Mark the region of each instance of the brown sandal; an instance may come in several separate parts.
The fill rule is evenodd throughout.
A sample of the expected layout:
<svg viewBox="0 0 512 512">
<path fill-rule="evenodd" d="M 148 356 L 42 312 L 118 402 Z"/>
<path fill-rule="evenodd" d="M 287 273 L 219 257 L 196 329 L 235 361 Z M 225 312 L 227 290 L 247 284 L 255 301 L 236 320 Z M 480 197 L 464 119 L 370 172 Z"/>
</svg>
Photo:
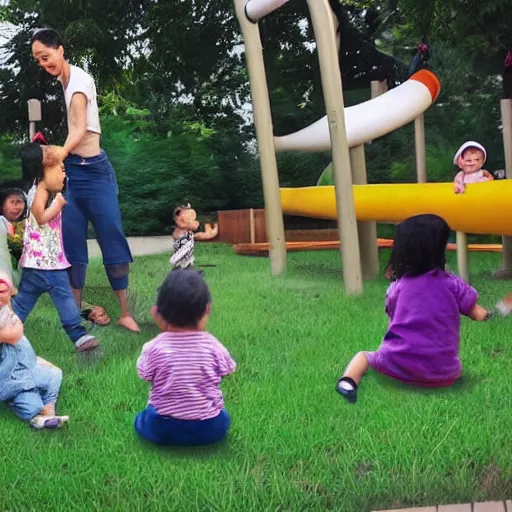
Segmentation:
<svg viewBox="0 0 512 512">
<path fill-rule="evenodd" d="M 106 311 L 102 306 L 94 306 L 84 303 L 83 304 L 81 314 L 83 318 L 97 325 L 101 326 L 105 326 L 109 324 L 111 320 Z"/>
</svg>

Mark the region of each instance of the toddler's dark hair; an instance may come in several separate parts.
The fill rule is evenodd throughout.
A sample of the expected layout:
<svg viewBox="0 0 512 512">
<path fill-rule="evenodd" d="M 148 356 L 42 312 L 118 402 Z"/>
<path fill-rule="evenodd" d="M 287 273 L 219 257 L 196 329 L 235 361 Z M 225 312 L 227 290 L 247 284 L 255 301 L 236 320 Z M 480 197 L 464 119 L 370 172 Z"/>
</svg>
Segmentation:
<svg viewBox="0 0 512 512">
<path fill-rule="evenodd" d="M 386 272 L 387 276 L 394 280 L 404 276 L 411 277 L 422 275 L 434 269 L 445 270 L 446 260 L 445 252 L 450 233 L 450 228 L 444 219 L 436 215 L 427 214 L 410 217 L 397 225 L 394 244 Z"/>
<path fill-rule="evenodd" d="M 208 304 L 211 302 L 211 296 L 207 285 L 200 274 L 196 271 L 191 269 L 176 269 L 169 273 L 160 287 L 158 293 L 156 305 L 158 312 L 167 323 L 180 327 L 195 328 L 205 312 Z"/>
<path fill-rule="evenodd" d="M 31 183 L 36 182 L 36 184 L 43 180 L 44 176 L 43 161 L 43 151 L 41 145 L 36 143 L 27 143 L 22 147 L 20 151 L 22 166 L 22 179 Z"/>
</svg>

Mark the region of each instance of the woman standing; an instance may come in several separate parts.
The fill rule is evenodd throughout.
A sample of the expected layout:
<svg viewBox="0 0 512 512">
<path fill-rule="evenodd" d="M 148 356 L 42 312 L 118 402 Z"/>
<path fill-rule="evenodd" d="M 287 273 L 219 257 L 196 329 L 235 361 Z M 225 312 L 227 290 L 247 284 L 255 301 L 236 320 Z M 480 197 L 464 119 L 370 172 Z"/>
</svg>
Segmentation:
<svg viewBox="0 0 512 512">
<path fill-rule="evenodd" d="M 129 265 L 133 260 L 122 226 L 116 176 L 107 156 L 100 146 L 100 125 L 95 84 L 93 78 L 82 69 L 69 64 L 65 57 L 62 38 L 54 29 L 46 28 L 35 31 L 31 39 L 32 53 L 37 63 L 48 73 L 60 81 L 64 92 L 67 114 L 68 136 L 58 156 L 64 160 L 68 183 L 66 198 L 68 203 L 63 212 L 63 236 L 66 255 L 71 265 L 69 276 L 75 299 L 81 308 L 82 294 L 85 283 L 88 260 L 87 241 L 87 227 L 89 221 L 93 224 L 102 253 L 104 266 L 111 286 L 118 299 L 121 309 L 120 325 L 134 332 L 141 331 L 128 309 L 127 296 Z"/>
</svg>

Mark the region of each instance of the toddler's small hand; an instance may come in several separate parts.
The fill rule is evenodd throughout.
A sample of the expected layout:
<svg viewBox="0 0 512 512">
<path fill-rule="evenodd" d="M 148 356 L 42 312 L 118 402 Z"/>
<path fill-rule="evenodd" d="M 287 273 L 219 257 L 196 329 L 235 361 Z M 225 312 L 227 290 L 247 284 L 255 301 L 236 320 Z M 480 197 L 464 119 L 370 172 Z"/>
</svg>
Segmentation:
<svg viewBox="0 0 512 512">
<path fill-rule="evenodd" d="M 59 192 L 56 196 L 55 201 L 56 199 L 57 204 L 62 207 L 66 206 L 67 202 L 63 195 Z"/>
</svg>

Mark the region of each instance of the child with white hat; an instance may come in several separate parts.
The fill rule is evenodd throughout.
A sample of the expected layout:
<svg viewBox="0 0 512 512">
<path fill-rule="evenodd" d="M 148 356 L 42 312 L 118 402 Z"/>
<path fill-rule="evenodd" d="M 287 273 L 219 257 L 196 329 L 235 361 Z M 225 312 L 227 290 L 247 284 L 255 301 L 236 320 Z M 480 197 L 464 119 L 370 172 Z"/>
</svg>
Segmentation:
<svg viewBox="0 0 512 512">
<path fill-rule="evenodd" d="M 486 160 L 487 156 L 486 150 L 482 145 L 475 141 L 468 141 L 461 145 L 455 154 L 453 162 L 460 170 L 455 177 L 454 182 L 454 190 L 456 194 L 460 193 L 464 193 L 466 184 L 471 183 L 478 183 L 493 180 L 494 178 L 487 170 L 481 169 Z"/>
</svg>

